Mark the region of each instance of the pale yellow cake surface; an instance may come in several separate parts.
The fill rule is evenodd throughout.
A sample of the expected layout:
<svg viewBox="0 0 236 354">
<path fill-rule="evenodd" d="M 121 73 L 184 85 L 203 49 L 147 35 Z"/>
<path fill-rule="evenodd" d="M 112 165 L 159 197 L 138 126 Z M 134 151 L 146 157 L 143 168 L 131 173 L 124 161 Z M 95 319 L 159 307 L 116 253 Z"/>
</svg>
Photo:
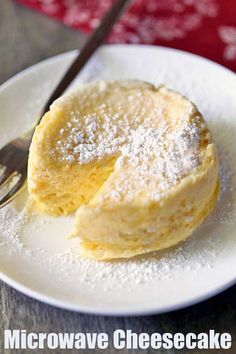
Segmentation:
<svg viewBox="0 0 236 354">
<path fill-rule="evenodd" d="M 158 87 L 139 81 L 115 81 L 113 82 L 97 82 L 81 87 L 71 94 L 66 95 L 56 100 L 37 128 L 30 149 L 28 178 L 29 192 L 39 209 L 46 213 L 54 215 L 68 214 L 76 211 L 75 224 L 71 236 L 80 238 L 82 255 L 100 260 L 129 257 L 169 247 L 188 237 L 192 232 L 206 217 L 216 204 L 219 190 L 219 168 L 216 148 L 202 116 L 193 103 L 181 95 L 162 86 Z"/>
</svg>

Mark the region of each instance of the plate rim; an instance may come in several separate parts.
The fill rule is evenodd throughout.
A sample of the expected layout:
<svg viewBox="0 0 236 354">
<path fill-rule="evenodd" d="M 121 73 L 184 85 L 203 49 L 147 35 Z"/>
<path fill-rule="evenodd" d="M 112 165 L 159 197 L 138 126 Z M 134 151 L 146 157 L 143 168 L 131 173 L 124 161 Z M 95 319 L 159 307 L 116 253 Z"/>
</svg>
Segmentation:
<svg viewBox="0 0 236 354">
<path fill-rule="evenodd" d="M 210 291 L 202 292 L 202 295 L 193 296 L 188 300 L 179 301 L 171 305 L 162 306 L 161 308 L 152 306 L 150 309 L 128 310 L 123 311 L 119 310 L 99 309 L 90 305 L 82 305 L 70 304 L 67 302 L 62 300 L 58 300 L 54 297 L 35 290 L 21 283 L 7 275 L 0 270 L 0 279 L 11 287 L 29 297 L 51 306 L 71 311 L 94 315 L 111 316 L 111 317 L 118 316 L 140 316 L 158 314 L 174 311 L 191 306 L 198 303 L 206 300 L 228 289 L 236 283 L 236 273 L 233 278 Z M 228 74 L 233 74 L 236 81 L 236 76 L 234 72 L 220 64 L 209 59 L 196 54 L 173 48 L 162 46 L 158 46 L 142 44 L 105 44 L 98 49 L 106 48 L 115 49 L 120 48 L 120 50 L 129 48 L 138 49 L 149 49 L 153 50 L 160 49 L 170 53 L 176 53 L 200 60 L 212 65 L 213 64 L 216 68 L 223 70 Z M 60 60 L 64 57 L 73 56 L 71 55 L 79 52 L 77 49 L 68 51 L 45 59 L 32 65 L 9 78 L 9 79 L 0 85 L 0 94 L 17 80 L 18 80 L 27 75 L 29 75 L 40 67 L 46 64 Z"/>
<path fill-rule="evenodd" d="M 19 292 L 32 299 L 51 306 L 61 309 L 69 311 L 92 315 L 97 315 L 109 317 L 116 317 L 120 316 L 131 317 L 138 316 L 157 315 L 165 313 L 172 312 L 186 308 L 203 302 L 219 294 L 233 286 L 236 282 L 236 276 L 225 284 L 220 286 L 213 290 L 202 295 L 197 297 L 193 297 L 186 301 L 180 301 L 174 305 L 168 305 L 158 309 L 158 307 L 156 308 L 140 310 L 127 310 L 123 311 L 119 310 L 100 310 L 91 306 L 79 305 L 69 305 L 67 301 L 57 300 L 54 297 L 43 294 L 30 288 L 11 278 L 0 271 L 0 280 Z"/>
</svg>

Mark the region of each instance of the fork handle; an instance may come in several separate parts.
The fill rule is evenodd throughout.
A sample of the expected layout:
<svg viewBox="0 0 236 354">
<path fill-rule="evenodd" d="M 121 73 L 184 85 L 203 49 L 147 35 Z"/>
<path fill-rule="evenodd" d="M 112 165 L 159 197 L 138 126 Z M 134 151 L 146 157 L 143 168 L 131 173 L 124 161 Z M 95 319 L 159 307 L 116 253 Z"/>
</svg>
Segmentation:
<svg viewBox="0 0 236 354">
<path fill-rule="evenodd" d="M 102 20 L 102 21 L 96 30 L 92 34 L 88 40 L 82 48 L 80 52 L 64 75 L 59 83 L 48 100 L 42 111 L 41 117 L 48 111 L 50 106 L 54 100 L 61 96 L 62 94 L 69 85 L 81 70 L 95 51 L 104 41 L 110 32 L 113 26 L 116 22 L 120 15 L 122 10 L 129 0 L 116 0 L 115 4 L 111 8 Z"/>
</svg>

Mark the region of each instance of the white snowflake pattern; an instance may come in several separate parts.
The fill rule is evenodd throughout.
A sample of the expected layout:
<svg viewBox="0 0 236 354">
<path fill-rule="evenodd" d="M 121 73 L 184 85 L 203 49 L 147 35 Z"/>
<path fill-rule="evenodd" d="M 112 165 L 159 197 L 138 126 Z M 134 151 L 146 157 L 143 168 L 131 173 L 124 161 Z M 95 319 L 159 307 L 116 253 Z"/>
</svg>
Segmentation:
<svg viewBox="0 0 236 354">
<path fill-rule="evenodd" d="M 56 0 L 40 0 L 42 10 L 51 15 L 55 14 L 58 11 L 59 7 L 59 6 Z"/>
<path fill-rule="evenodd" d="M 135 0 L 130 10 L 126 13 L 115 27 L 109 41 L 116 43 L 121 42 L 154 44 L 157 40 L 170 41 L 183 38 L 191 31 L 195 30 L 201 26 L 202 22 L 205 17 L 213 17 L 217 16 L 219 10 L 217 0 Z M 62 0 L 62 4 L 65 9 L 63 20 L 67 25 L 88 29 L 93 29 L 98 25 L 102 16 L 110 7 L 115 0 L 104 0 L 100 1 L 90 0 Z M 47 12 L 54 12 L 57 0 L 40 0 Z"/>
<path fill-rule="evenodd" d="M 236 60 L 236 27 L 230 26 L 220 26 L 218 30 L 219 36 L 224 43 L 225 44 L 225 48 L 223 54 L 225 59 L 230 61 L 235 60 Z"/>
<path fill-rule="evenodd" d="M 112 5 L 112 0 L 108 0 L 100 1 L 97 3 L 92 0 L 84 1 L 68 0 L 64 0 L 63 3 L 66 9 L 65 14 L 63 19 L 64 23 L 71 26 L 82 25 L 89 25 L 92 29 L 96 27 L 99 23 L 102 16 Z"/>
<path fill-rule="evenodd" d="M 157 40 L 170 41 L 176 39 L 180 39 L 185 37 L 187 33 L 200 27 L 204 17 L 215 17 L 218 13 L 218 3 L 214 0 L 166 0 L 154 1 L 150 0 L 146 1 L 139 0 L 139 5 L 142 3 L 146 14 L 144 17 L 138 13 L 134 14 L 127 13 L 123 16 L 120 27 L 116 26 L 113 32 L 111 39 L 112 42 L 118 42 L 125 41 L 134 43 L 143 42 L 141 43 L 154 44 Z M 159 17 L 153 16 L 151 12 L 156 11 L 160 13 Z"/>
</svg>

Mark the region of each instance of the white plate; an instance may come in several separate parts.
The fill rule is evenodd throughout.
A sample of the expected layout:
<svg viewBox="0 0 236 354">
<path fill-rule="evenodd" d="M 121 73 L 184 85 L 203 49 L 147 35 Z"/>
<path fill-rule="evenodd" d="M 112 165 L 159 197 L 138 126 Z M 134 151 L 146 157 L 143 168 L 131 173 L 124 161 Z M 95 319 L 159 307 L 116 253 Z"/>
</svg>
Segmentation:
<svg viewBox="0 0 236 354">
<path fill-rule="evenodd" d="M 67 309 L 100 314 L 118 315 L 158 313 L 180 308 L 197 302 L 216 294 L 234 283 L 236 279 L 236 235 L 235 231 L 236 209 L 236 165 L 235 161 L 236 145 L 236 77 L 232 72 L 212 62 L 190 54 L 171 49 L 147 46 L 116 45 L 102 47 L 79 77 L 75 83 L 97 79 L 114 79 L 131 78 L 145 80 L 157 84 L 164 83 L 170 87 L 186 95 L 196 103 L 204 115 L 212 131 L 220 152 L 223 181 L 221 198 L 217 208 L 204 224 L 186 242 L 171 250 L 135 260 L 109 263 L 102 263 L 79 259 L 72 253 L 77 240 L 67 241 L 66 236 L 74 218 L 53 218 L 37 216 L 23 223 L 17 219 L 27 196 L 23 195 L 15 202 L 17 212 L 8 207 L 0 211 L 0 261 L 1 279 L 20 291 L 39 300 Z M 0 88 L 0 105 L 1 109 L 0 128 L 0 146 L 27 129 L 38 116 L 40 109 L 54 86 L 77 53 L 70 52 L 45 61 L 17 75 Z"/>
</svg>

